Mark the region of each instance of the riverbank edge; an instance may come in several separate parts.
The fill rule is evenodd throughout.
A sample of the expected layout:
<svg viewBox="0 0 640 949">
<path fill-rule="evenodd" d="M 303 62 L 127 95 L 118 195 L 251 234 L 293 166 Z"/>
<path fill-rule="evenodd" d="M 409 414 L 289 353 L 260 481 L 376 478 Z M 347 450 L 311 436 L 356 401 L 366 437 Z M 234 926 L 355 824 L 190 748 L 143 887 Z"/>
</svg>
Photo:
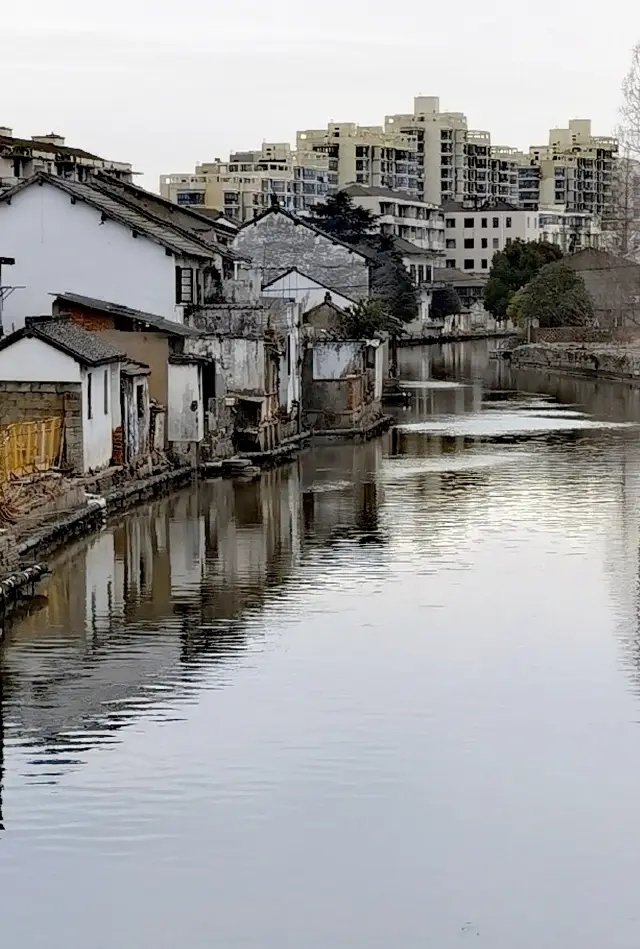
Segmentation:
<svg viewBox="0 0 640 949">
<path fill-rule="evenodd" d="M 472 332 L 456 334 L 438 335 L 419 337 L 399 337 L 397 344 L 397 348 L 412 347 L 416 347 L 426 345 L 485 340 L 493 340 L 516 336 L 514 330 L 502 331 L 494 333 L 483 332 L 477 333 Z"/>
<path fill-rule="evenodd" d="M 595 344 L 565 343 L 532 343 L 519 346 L 513 349 L 508 357 L 514 369 L 535 369 L 542 372 L 549 372 L 627 383 L 634 386 L 640 385 L 640 350 Z"/>
</svg>

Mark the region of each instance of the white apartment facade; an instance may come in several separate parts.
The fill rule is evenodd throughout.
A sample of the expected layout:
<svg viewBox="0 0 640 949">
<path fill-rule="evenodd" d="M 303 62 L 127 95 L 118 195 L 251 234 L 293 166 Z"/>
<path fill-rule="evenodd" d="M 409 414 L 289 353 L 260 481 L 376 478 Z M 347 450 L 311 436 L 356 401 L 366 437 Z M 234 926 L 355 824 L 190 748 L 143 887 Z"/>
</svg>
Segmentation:
<svg viewBox="0 0 640 949">
<path fill-rule="evenodd" d="M 360 126 L 355 123 L 330 123 L 326 129 L 309 129 L 296 132 L 297 151 L 325 155 L 329 163 L 329 171 L 336 175 L 338 188 L 353 183 L 371 187 L 384 187 L 394 190 L 404 191 L 417 197 L 422 192 L 419 180 L 419 161 L 416 149 L 416 140 L 413 134 L 405 134 L 395 130 L 387 131 L 381 127 Z"/>
<path fill-rule="evenodd" d="M 293 150 L 288 143 L 264 143 L 259 151 L 235 152 L 225 162 L 218 159 L 196 165 L 194 174 L 185 173 L 160 176 L 160 192 L 162 196 L 182 206 L 220 211 L 239 225 L 247 222 L 276 202 L 287 211 L 304 214 L 310 206 L 325 200 L 337 187 L 337 174 L 330 171 L 328 158 L 322 154 L 303 149 Z"/>
<path fill-rule="evenodd" d="M 388 236 L 401 238 L 415 245 L 422 250 L 444 256 L 445 246 L 444 233 L 445 229 L 444 214 L 441 207 L 418 199 L 406 194 L 383 188 L 368 187 L 357 185 L 350 185 L 343 189 L 350 197 L 355 205 L 372 212 L 377 218 L 377 225 L 381 233 Z"/>
<path fill-rule="evenodd" d="M 53 132 L 46 135 L 34 136 L 30 139 L 26 139 L 15 137 L 11 128 L 4 126 L 0 128 L 0 192 L 14 187 L 35 174 L 42 172 L 73 181 L 85 181 L 96 171 L 105 172 L 124 181 L 131 182 L 133 173 L 131 164 L 107 160 L 84 150 L 66 145 L 65 138 Z"/>
<path fill-rule="evenodd" d="M 556 245 L 561 249 L 563 254 L 571 254 L 588 248 L 600 249 L 602 245 L 602 230 L 599 218 L 588 212 L 577 212 L 556 206 L 540 207 L 538 214 L 539 230 L 539 239 Z"/>
<path fill-rule="evenodd" d="M 466 207 L 458 202 L 445 205 L 445 266 L 465 272 L 483 273 L 489 271 L 493 255 L 502 250 L 515 240 L 530 241 L 538 240 L 539 230 L 539 218 L 537 213 L 521 211 L 515 206 L 502 202 L 496 202 L 478 209 Z"/>
</svg>

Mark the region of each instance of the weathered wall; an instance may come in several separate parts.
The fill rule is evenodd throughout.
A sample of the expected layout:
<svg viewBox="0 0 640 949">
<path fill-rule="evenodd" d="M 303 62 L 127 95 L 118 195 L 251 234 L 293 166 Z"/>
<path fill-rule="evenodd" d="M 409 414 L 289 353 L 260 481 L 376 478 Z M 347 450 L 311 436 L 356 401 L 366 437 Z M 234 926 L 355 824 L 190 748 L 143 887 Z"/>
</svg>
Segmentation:
<svg viewBox="0 0 640 949">
<path fill-rule="evenodd" d="M 364 365 L 363 361 L 365 342 L 351 340 L 341 341 L 335 341 L 317 342 L 313 344 L 313 380 L 337 380 L 347 375 L 361 373 Z"/>
<path fill-rule="evenodd" d="M 242 338 L 234 337 L 230 338 L 211 335 L 185 340 L 185 351 L 192 355 L 202 356 L 214 360 L 220 371 L 227 392 L 244 392 L 258 394 L 265 392 L 265 356 L 263 339 Z"/>
<path fill-rule="evenodd" d="M 548 371 L 568 372 L 619 379 L 626 379 L 640 383 L 640 350 L 615 345 L 566 343 L 564 344 L 539 343 L 520 346 L 513 350 L 511 357 L 513 368 L 525 367 Z"/>
<path fill-rule="evenodd" d="M 351 430 L 360 430 L 367 427 L 382 414 L 381 399 L 375 395 L 376 370 L 351 374 L 347 377 L 316 378 L 315 374 L 314 361 L 314 351 L 307 349 L 304 355 L 302 388 L 303 408 L 303 426 L 312 431 Z"/>
<path fill-rule="evenodd" d="M 38 382 L 80 382 L 81 372 L 79 364 L 71 357 L 37 338 L 24 337 L 0 352 L 0 379 L 13 381 Z"/>
<path fill-rule="evenodd" d="M 125 449 L 124 460 L 128 463 L 133 463 L 147 458 L 150 450 L 149 437 L 149 396 L 148 377 L 122 374 L 122 387 L 124 396 L 125 416 L 123 423 L 125 442 Z M 142 415 L 139 411 L 139 404 L 142 408 Z"/>
<path fill-rule="evenodd" d="M 235 239 L 234 246 L 240 253 L 251 258 L 257 268 L 261 268 L 263 285 L 281 276 L 293 267 L 298 269 L 331 290 L 352 300 L 366 299 L 369 294 L 369 271 L 366 259 L 356 252 L 321 235 L 284 214 L 272 212 L 242 228 Z"/>
<path fill-rule="evenodd" d="M 632 327 L 607 328 L 572 326 L 562 326 L 560 327 L 532 327 L 531 332 L 531 343 L 556 343 L 571 342 L 594 343 L 631 343 L 640 341 L 640 326 Z"/>
<path fill-rule="evenodd" d="M 64 451 L 66 463 L 75 471 L 80 472 L 84 471 L 82 396 L 80 384 L 50 383 L 33 383 L 0 381 L 0 428 L 13 423 L 27 421 L 38 421 L 50 418 L 61 417 L 65 419 L 64 432 Z"/>
<path fill-rule="evenodd" d="M 117 374 L 119 391 L 119 364 L 114 364 L 95 368 L 82 372 L 83 414 L 83 442 L 84 468 L 86 472 L 98 470 L 109 465 L 113 452 L 113 430 L 120 425 L 120 407 L 118 398 L 117 405 L 117 420 L 114 420 L 112 413 L 112 373 Z M 89 383 L 91 387 L 91 419 L 88 412 L 88 397 Z M 107 399 L 105 404 L 105 377 L 107 388 Z"/>
<path fill-rule="evenodd" d="M 99 299 L 117 302 L 170 319 L 182 319 L 182 309 L 175 304 L 175 261 L 160 245 L 141 237 L 135 238 L 131 229 L 109 220 L 102 221 L 100 212 L 81 202 L 72 203 L 68 195 L 51 186 L 34 185 L 14 196 L 10 204 L 0 203 L 0 256 L 13 256 L 17 262 L 11 269 L 11 284 L 25 287 L 5 300 L 3 315 L 5 333 L 22 325 L 26 314 L 38 315 L 51 312 L 51 294 L 70 291 Z"/>
<path fill-rule="evenodd" d="M 293 270 L 276 279 L 270 286 L 263 288 L 262 295 L 266 297 L 295 300 L 300 306 L 303 313 L 316 306 L 323 303 L 327 292 L 327 288 L 303 273 Z M 344 295 L 334 292 L 332 296 L 332 302 L 343 309 L 352 306 L 356 298 L 350 297 L 348 292 Z"/>
<path fill-rule="evenodd" d="M 204 432 L 203 407 L 200 380 L 201 367 L 196 364 L 174 364 L 170 363 L 168 369 L 168 440 L 173 443 L 182 443 L 201 442 Z"/>
<path fill-rule="evenodd" d="M 12 573 L 18 568 L 19 562 L 19 557 L 17 551 L 17 544 L 15 535 L 11 531 L 4 529 L 0 529 L 0 579 Z"/>
</svg>

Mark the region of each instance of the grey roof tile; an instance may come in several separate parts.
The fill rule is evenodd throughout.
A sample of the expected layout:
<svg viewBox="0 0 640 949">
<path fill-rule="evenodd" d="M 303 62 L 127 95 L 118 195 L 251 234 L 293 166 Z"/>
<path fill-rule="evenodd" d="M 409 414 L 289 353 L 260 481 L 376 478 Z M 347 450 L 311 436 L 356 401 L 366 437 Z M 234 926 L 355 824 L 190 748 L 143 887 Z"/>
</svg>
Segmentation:
<svg viewBox="0 0 640 949">
<path fill-rule="evenodd" d="M 119 304 L 68 292 L 58 294 L 50 294 L 60 301 L 78 305 L 97 312 L 119 316 L 141 325 L 149 326 L 169 335 L 181 337 L 196 337 L 201 335 L 201 331 L 193 327 L 169 320 L 157 315 L 138 310 Z"/>
<path fill-rule="evenodd" d="M 101 334 L 89 332 L 65 318 L 56 318 L 48 320 L 40 320 L 28 321 L 24 329 L 24 336 L 34 336 L 50 344 L 56 348 L 66 353 L 85 365 L 92 366 L 124 359 L 125 355 L 121 350 L 102 338 Z"/>
</svg>

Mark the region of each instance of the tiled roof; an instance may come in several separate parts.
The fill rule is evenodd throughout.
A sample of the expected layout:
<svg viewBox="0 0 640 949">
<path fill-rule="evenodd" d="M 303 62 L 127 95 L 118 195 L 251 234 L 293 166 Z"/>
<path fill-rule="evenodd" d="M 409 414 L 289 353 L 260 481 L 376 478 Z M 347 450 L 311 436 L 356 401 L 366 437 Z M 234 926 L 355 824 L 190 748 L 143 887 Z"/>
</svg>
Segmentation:
<svg viewBox="0 0 640 949">
<path fill-rule="evenodd" d="M 101 334 L 88 332 L 65 318 L 27 318 L 25 327 L 0 340 L 0 350 L 7 348 L 24 338 L 37 338 L 70 356 L 85 366 L 94 366 L 126 359 L 125 354 L 103 338 Z"/>
<path fill-rule="evenodd" d="M 101 211 L 106 216 L 155 241 L 177 255 L 210 260 L 215 251 L 225 254 L 227 249 L 212 246 L 180 229 L 158 219 L 151 214 L 111 193 L 87 183 L 72 181 L 43 173 L 38 173 L 0 196 L 0 203 L 10 203 L 13 196 L 28 187 L 32 187 L 38 184 L 48 184 Z"/>
<path fill-rule="evenodd" d="M 440 206 L 431 202 L 428 202 L 417 196 L 405 192 L 392 190 L 384 187 L 370 186 L 366 186 L 358 184 L 350 184 L 341 189 L 343 192 L 352 197 L 375 197 L 386 198 L 390 200 L 405 201 L 425 205 L 434 210 L 440 210 Z"/>
<path fill-rule="evenodd" d="M 73 293 L 66 292 L 61 294 L 50 294 L 63 303 L 75 304 L 90 310 L 127 319 L 140 325 L 151 327 L 168 335 L 183 337 L 200 336 L 200 331 L 192 327 L 166 319 L 157 315 L 133 309 L 123 305 L 88 297 Z"/>
<path fill-rule="evenodd" d="M 356 255 L 370 259 L 374 258 L 377 255 L 371 249 L 361 245 L 356 246 L 347 243 L 334 236 L 327 233 L 310 222 L 309 218 L 298 216 L 283 208 L 278 205 L 272 206 L 258 214 L 252 219 L 245 222 L 240 226 L 239 231 L 242 231 L 252 226 L 257 224 L 271 214 L 280 214 L 292 221 L 296 224 L 302 226 L 337 245 L 344 247 Z"/>
<path fill-rule="evenodd" d="M 81 149 L 65 145 L 59 145 L 49 142 L 36 141 L 31 139 L 25 139 L 2 135 L 0 138 L 0 150 L 10 149 L 11 150 L 32 151 L 55 154 L 64 157 L 75 157 L 101 161 L 105 160 L 96 155 Z"/>
</svg>

